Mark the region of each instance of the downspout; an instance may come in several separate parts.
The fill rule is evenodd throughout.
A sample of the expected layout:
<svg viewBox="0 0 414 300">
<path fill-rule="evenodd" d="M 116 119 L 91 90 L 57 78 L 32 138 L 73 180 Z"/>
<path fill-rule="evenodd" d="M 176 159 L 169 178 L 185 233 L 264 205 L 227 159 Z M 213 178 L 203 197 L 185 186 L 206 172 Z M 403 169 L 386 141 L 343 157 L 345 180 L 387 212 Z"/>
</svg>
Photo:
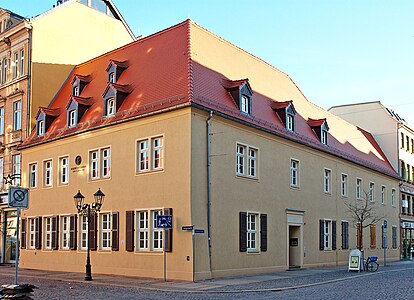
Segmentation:
<svg viewBox="0 0 414 300">
<path fill-rule="evenodd" d="M 28 85 L 27 90 L 27 111 L 26 128 L 26 132 L 25 139 L 27 138 L 31 131 L 31 109 L 32 105 L 31 100 L 31 87 L 32 83 L 31 82 L 32 78 L 31 73 L 31 69 L 32 49 L 32 27 L 30 26 L 31 27 L 26 27 L 29 33 L 28 48 L 27 53 L 28 51 L 27 66 Z"/>
<path fill-rule="evenodd" d="M 211 153 L 210 155 L 211 149 L 210 145 L 211 141 L 211 122 L 213 114 L 213 111 L 210 111 L 209 116 L 206 123 L 207 129 L 207 229 L 208 243 L 209 261 L 209 265 L 210 275 L 212 271 L 211 250 L 211 220 L 210 222 L 211 216 Z"/>
</svg>

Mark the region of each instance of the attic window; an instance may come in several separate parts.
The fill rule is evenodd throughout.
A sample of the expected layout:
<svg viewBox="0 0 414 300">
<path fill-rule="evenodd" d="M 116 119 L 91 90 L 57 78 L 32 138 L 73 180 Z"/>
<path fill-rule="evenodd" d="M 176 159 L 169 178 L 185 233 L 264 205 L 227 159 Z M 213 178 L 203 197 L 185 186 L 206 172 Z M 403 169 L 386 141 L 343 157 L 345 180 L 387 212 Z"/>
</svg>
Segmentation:
<svg viewBox="0 0 414 300">
<path fill-rule="evenodd" d="M 242 95 L 240 104 L 240 108 L 241 112 L 248 114 L 251 114 L 251 98 L 246 95 Z"/>
<path fill-rule="evenodd" d="M 66 107 L 67 115 L 67 125 L 69 128 L 76 127 L 76 126 L 83 116 L 87 110 L 93 103 L 93 99 L 91 98 L 86 98 L 72 96 Z"/>
<path fill-rule="evenodd" d="M 48 129 L 60 113 L 60 109 L 53 109 L 42 107 L 40 107 L 38 112 L 36 116 L 36 135 L 39 136 L 44 136 Z"/>
<path fill-rule="evenodd" d="M 111 116 L 115 114 L 115 100 L 113 98 L 109 98 L 111 99 L 106 100 L 106 116 Z"/>
<path fill-rule="evenodd" d="M 287 114 L 286 123 L 286 128 L 290 131 L 294 131 L 294 116 L 291 114 Z"/>
<path fill-rule="evenodd" d="M 251 88 L 248 82 L 248 79 L 244 79 L 235 81 L 229 80 L 224 80 L 223 86 L 230 94 L 235 103 L 238 107 L 241 112 L 248 115 L 252 115 L 252 97 L 253 93 Z"/>
<path fill-rule="evenodd" d="M 72 81 L 72 95 L 79 97 L 83 90 L 86 86 L 91 80 L 90 76 L 89 75 L 85 76 L 81 75 L 75 75 Z"/>
<path fill-rule="evenodd" d="M 77 86 L 75 86 L 73 90 L 74 90 L 73 93 L 74 96 L 79 96 L 79 87 Z"/>
<path fill-rule="evenodd" d="M 115 115 L 121 106 L 124 100 L 129 94 L 131 91 L 131 87 L 128 85 L 121 85 L 114 83 L 109 83 L 103 95 L 102 95 L 104 102 L 104 112 L 105 116 L 110 116 Z"/>
<path fill-rule="evenodd" d="M 76 114 L 76 109 L 73 109 L 68 112 L 68 127 L 72 127 L 76 126 L 77 122 L 77 117 L 76 119 L 77 112 Z"/>
<path fill-rule="evenodd" d="M 287 130 L 294 132 L 296 128 L 295 118 L 296 112 L 291 99 L 290 101 L 278 102 L 273 102 L 270 107 L 274 110 L 284 126 L 285 126 Z"/>
<path fill-rule="evenodd" d="M 39 120 L 37 123 L 36 127 L 37 129 L 37 135 L 40 136 L 44 136 L 45 130 L 44 125 L 45 125 L 43 120 Z"/>
<path fill-rule="evenodd" d="M 107 79 L 109 83 L 116 83 L 124 70 L 128 67 L 128 62 L 126 61 L 122 61 L 110 60 L 110 62 L 106 70 L 108 75 Z"/>
<path fill-rule="evenodd" d="M 108 77 L 109 77 L 109 80 L 107 80 L 111 83 L 115 83 L 115 73 L 113 72 L 111 72 Z"/>
<path fill-rule="evenodd" d="M 309 117 L 308 122 L 308 124 L 312 129 L 318 137 L 322 144 L 327 145 L 328 145 L 328 133 L 329 129 L 326 119 L 310 119 Z"/>
<path fill-rule="evenodd" d="M 322 144 L 327 145 L 328 143 L 328 131 L 326 129 L 322 129 L 321 142 Z"/>
</svg>

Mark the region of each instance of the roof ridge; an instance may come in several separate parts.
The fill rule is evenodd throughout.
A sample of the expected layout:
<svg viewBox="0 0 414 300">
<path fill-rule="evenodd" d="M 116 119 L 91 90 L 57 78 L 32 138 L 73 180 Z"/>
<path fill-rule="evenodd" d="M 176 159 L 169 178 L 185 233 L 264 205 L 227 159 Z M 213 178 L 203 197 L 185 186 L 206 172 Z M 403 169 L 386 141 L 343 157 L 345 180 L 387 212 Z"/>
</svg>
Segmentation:
<svg viewBox="0 0 414 300">
<path fill-rule="evenodd" d="M 191 30 L 191 25 L 193 22 L 189 19 L 188 19 L 184 22 L 187 26 L 187 53 L 188 57 L 187 60 L 187 64 L 188 70 L 187 68 L 188 76 L 187 74 L 188 86 L 188 95 L 189 101 L 193 101 L 194 93 L 193 85 L 194 81 L 193 70 L 192 47 Z"/>
</svg>

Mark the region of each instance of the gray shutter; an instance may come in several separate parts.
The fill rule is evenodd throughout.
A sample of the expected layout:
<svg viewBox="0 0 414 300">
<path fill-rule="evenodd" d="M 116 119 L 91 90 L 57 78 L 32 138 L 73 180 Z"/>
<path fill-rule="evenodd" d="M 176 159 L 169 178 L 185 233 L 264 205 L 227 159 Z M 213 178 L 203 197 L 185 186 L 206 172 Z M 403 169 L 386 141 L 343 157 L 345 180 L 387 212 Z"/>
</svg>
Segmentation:
<svg viewBox="0 0 414 300">
<path fill-rule="evenodd" d="M 26 230 L 27 220 L 26 218 L 22 218 L 21 221 L 21 239 L 20 244 L 22 249 L 25 249 L 26 247 Z"/>
<path fill-rule="evenodd" d="M 260 222 L 261 232 L 260 241 L 261 239 L 260 247 L 261 251 L 267 251 L 267 214 L 261 214 L 260 217 Z"/>
<path fill-rule="evenodd" d="M 245 212 L 239 212 L 239 248 L 240 252 L 246 252 L 247 250 L 247 213 Z"/>
<path fill-rule="evenodd" d="M 332 250 L 336 250 L 337 248 L 337 240 L 336 225 L 336 221 L 332 221 Z"/>
<path fill-rule="evenodd" d="M 112 212 L 112 250 L 114 251 L 118 251 L 119 249 L 119 214 L 118 212 L 114 212 L 113 214 Z"/>
<path fill-rule="evenodd" d="M 126 211 L 126 251 L 132 252 L 133 250 L 134 252 L 134 211 Z"/>
<path fill-rule="evenodd" d="M 319 229 L 320 245 L 320 250 L 324 250 L 324 221 L 325 220 L 321 219 L 319 221 Z"/>
<path fill-rule="evenodd" d="M 77 215 L 71 215 L 70 218 L 70 235 L 69 246 L 71 250 L 76 250 L 77 246 Z"/>
<path fill-rule="evenodd" d="M 166 252 L 172 252 L 172 228 L 170 229 L 166 229 L 165 234 L 165 240 Z M 173 215 L 173 211 L 172 208 L 165 208 L 163 211 L 163 215 Z"/>
<path fill-rule="evenodd" d="M 347 222 L 345 222 L 346 235 L 344 236 L 346 237 L 345 242 L 346 242 L 345 245 L 346 248 L 344 249 L 349 249 L 349 223 Z"/>
</svg>

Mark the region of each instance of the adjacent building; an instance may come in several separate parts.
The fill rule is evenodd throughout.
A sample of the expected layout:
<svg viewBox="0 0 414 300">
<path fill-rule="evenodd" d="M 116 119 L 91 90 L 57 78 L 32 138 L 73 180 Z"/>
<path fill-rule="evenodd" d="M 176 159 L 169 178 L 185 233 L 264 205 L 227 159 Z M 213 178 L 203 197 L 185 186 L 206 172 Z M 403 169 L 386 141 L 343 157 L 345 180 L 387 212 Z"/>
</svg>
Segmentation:
<svg viewBox="0 0 414 300">
<path fill-rule="evenodd" d="M 92 0 L 86 1 L 68 0 L 70 1 L 58 1 L 56 5 L 48 11 L 32 18 L 24 18 L 6 9 L 0 9 L 0 188 L 0 192 L 6 192 L 9 184 L 20 185 L 21 163 L 21 154 L 17 147 L 26 138 L 34 125 L 34 120 L 39 106 L 48 105 L 76 64 L 133 41 L 134 37 L 123 19 L 111 1 Z M 0 238 L 0 263 L 13 263 L 15 258 L 15 244 L 16 210 L 6 210 L 5 195 L 0 198 L 0 224 L 3 229 Z"/>
<path fill-rule="evenodd" d="M 370 196 L 369 202 L 379 214 L 386 215 L 389 228 L 387 258 L 399 260 L 398 231 L 398 204 L 399 177 L 371 134 L 331 114 L 307 100 L 289 76 L 253 55 L 219 37 L 188 19 L 179 24 L 77 65 L 48 106 L 40 107 L 36 116 L 36 125 L 29 137 L 19 148 L 22 152 L 22 184 L 30 188 L 30 208 L 22 213 L 21 264 L 24 268 L 83 271 L 87 244 L 91 245 L 92 272 L 163 278 L 163 245 L 167 249 L 167 278 L 188 280 L 269 272 L 290 268 L 347 264 L 349 249 L 357 247 L 357 232 L 353 218 L 347 211 L 346 203 L 355 204 L 362 203 L 367 192 Z M 99 187 L 106 195 L 105 202 L 88 229 L 85 217 L 77 213 L 73 197 L 80 190 L 89 204 Z M 382 257 L 381 226 L 374 224 L 363 230 L 363 244 L 366 254 Z M 173 228 L 165 235 L 156 225 L 156 216 L 173 215 Z M 186 226 L 204 230 L 193 238 Z"/>
<path fill-rule="evenodd" d="M 350 122 L 371 132 L 377 142 L 396 172 L 401 176 L 400 195 L 401 240 L 401 257 L 406 259 L 410 257 L 410 251 L 414 244 L 414 131 L 400 115 L 391 109 L 385 106 L 379 101 L 372 102 L 360 103 L 331 107 L 329 111 Z"/>
</svg>

